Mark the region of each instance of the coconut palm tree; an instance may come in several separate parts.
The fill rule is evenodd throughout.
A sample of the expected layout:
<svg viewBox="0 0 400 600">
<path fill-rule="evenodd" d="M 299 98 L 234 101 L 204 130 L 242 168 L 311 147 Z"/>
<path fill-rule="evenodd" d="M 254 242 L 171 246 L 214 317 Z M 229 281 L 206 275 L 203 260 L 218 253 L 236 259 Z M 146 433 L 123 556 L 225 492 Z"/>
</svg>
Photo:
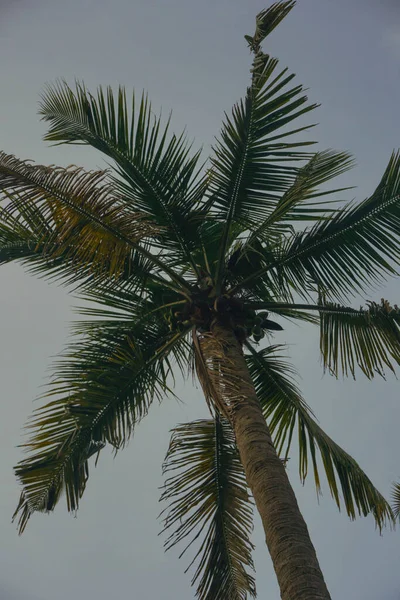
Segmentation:
<svg viewBox="0 0 400 600">
<path fill-rule="evenodd" d="M 27 456 L 15 469 L 23 490 L 15 513 L 21 533 L 34 511 L 51 512 L 65 493 L 68 511 L 76 511 L 88 480 L 90 462 L 107 444 L 117 451 L 123 447 L 155 399 L 172 392 L 175 372 L 193 372 L 200 381 L 211 417 L 175 427 L 165 461 L 164 526 L 168 534 L 166 546 L 198 544 L 194 578 L 198 599 L 241 599 L 256 595 L 251 556 L 252 498 L 260 514 L 283 600 L 322 600 L 330 597 L 312 544 L 284 467 L 297 429 L 300 477 L 305 480 L 310 460 L 318 491 L 320 487 L 318 453 L 334 500 L 351 516 L 372 514 L 379 528 L 394 518 L 391 509 L 356 462 L 321 429 L 293 380 L 293 368 L 285 362 L 280 341 L 283 319 L 315 324 L 320 327 L 320 348 L 325 369 L 335 375 L 354 376 L 358 368 L 370 378 L 400 363 L 400 311 L 385 300 L 351 309 L 350 299 L 394 274 L 400 258 L 400 155 L 393 154 L 376 190 L 363 202 L 342 205 L 324 197 L 343 190 L 326 188 L 327 182 L 351 168 L 352 158 L 345 152 L 310 150 L 304 117 L 316 107 L 309 104 L 301 85 L 292 85 L 293 75 L 278 68 L 278 61 L 262 51 L 261 43 L 296 4 L 291 0 L 275 3 L 257 16 L 255 35 L 246 37 L 253 58 L 250 83 L 245 96 L 226 118 L 206 170 L 183 136 L 174 136 L 153 113 L 146 95 L 128 102 L 126 91 L 98 90 L 94 96 L 79 82 L 73 90 L 63 81 L 45 89 L 39 111 L 49 127 L 46 139 L 55 143 L 86 144 L 98 149 L 110 159 L 110 170 L 89 172 L 77 167 L 44 167 L 0 153 L 0 188 L 4 202 L 0 214 L 0 262 L 20 261 L 32 273 L 65 283 L 87 302 L 81 313 L 87 317 L 73 327 L 76 336 L 56 366 L 44 406 L 34 414 Z"/>
</svg>

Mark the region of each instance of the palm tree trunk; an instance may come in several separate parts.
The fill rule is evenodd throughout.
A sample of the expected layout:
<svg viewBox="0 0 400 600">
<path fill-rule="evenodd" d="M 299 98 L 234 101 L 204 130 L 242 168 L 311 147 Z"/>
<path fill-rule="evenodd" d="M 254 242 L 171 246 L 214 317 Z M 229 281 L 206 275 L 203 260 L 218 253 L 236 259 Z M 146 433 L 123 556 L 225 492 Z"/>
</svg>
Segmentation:
<svg viewBox="0 0 400 600">
<path fill-rule="evenodd" d="M 289 481 L 284 465 L 277 455 L 250 376 L 241 346 L 231 328 L 216 324 L 213 329 L 213 336 L 219 344 L 221 349 L 218 359 L 224 361 L 224 375 L 220 377 L 219 394 L 227 408 L 247 480 L 263 523 L 266 540 L 280 587 L 282 600 L 327 600 L 331 598 L 325 583 L 307 527 L 299 509 L 295 495 Z"/>
</svg>

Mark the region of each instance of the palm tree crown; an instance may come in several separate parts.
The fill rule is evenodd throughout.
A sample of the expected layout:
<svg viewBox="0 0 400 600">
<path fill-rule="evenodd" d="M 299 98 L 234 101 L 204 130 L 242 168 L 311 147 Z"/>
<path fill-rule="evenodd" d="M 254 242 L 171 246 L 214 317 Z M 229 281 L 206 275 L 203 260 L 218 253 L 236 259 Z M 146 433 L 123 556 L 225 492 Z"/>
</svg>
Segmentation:
<svg viewBox="0 0 400 600">
<path fill-rule="evenodd" d="M 229 388 L 229 366 L 221 360 L 211 331 L 217 322 L 231 329 L 242 346 L 246 362 L 277 451 L 284 461 L 288 458 L 294 433 L 298 432 L 300 478 L 305 479 L 310 459 L 316 485 L 320 489 L 318 453 L 333 497 L 351 518 L 372 513 L 379 528 L 394 518 L 391 509 L 356 462 L 322 430 L 294 382 L 292 367 L 285 362 L 282 345 L 272 344 L 271 336 L 283 328 L 275 319 L 294 319 L 318 325 L 323 366 L 334 375 L 354 376 L 359 367 L 368 378 L 394 368 L 400 361 L 400 310 L 383 300 L 360 308 L 350 308 L 351 298 L 394 274 L 400 259 L 400 154 L 394 153 L 375 191 L 362 202 L 347 204 L 325 199 L 344 190 L 326 188 L 326 184 L 352 167 L 352 158 L 345 152 L 311 150 L 311 143 L 302 139 L 308 128 L 303 118 L 315 108 L 287 70 L 280 70 L 278 60 L 261 51 L 261 43 L 295 5 L 292 0 L 277 3 L 258 15 L 255 35 L 246 37 L 253 58 L 251 80 L 245 96 L 226 117 L 207 169 L 182 135 L 175 137 L 153 112 L 146 95 L 129 98 L 122 87 L 117 93 L 99 88 L 94 96 L 79 82 L 73 90 L 64 81 L 45 89 L 39 111 L 49 128 L 45 139 L 55 143 L 86 144 L 98 149 L 111 160 L 110 170 L 91 172 L 72 166 L 67 168 L 39 166 L 0 152 L 0 189 L 4 200 L 0 215 L 0 262 L 20 261 L 31 272 L 66 284 L 91 305 L 81 310 L 87 318 L 74 326 L 75 339 L 57 363 L 45 405 L 36 412 L 30 424 L 29 454 L 15 469 L 23 488 L 16 514 L 22 532 L 34 511 L 51 512 L 64 493 L 69 511 L 76 511 L 88 480 L 90 459 L 108 445 L 117 450 L 123 447 L 154 400 L 172 392 L 175 371 L 198 373 L 211 414 L 209 419 L 179 425 L 174 429 L 164 467 L 167 478 L 162 498 L 169 503 L 163 514 L 168 548 L 186 540 L 184 548 L 199 539 L 194 577 L 198 598 L 244 598 L 255 593 L 251 554 L 252 502 L 230 422 L 230 405 L 216 388 Z"/>
</svg>

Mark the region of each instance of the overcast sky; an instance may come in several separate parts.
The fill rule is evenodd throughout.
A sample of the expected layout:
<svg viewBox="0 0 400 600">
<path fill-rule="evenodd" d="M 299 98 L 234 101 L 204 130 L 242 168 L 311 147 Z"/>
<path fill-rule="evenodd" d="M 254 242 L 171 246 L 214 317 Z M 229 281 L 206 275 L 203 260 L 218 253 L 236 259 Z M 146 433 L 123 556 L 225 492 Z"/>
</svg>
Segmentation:
<svg viewBox="0 0 400 600">
<path fill-rule="evenodd" d="M 21 429 L 46 378 L 51 359 L 66 343 L 73 301 L 64 290 L 31 278 L 15 265 L 0 270 L 0 485 L 0 600 L 51 600 L 129 598 L 172 600 L 194 598 L 184 560 L 178 561 L 176 551 L 164 555 L 157 520 L 161 464 L 169 439 L 168 432 L 177 422 L 208 416 L 201 394 L 188 383 L 178 389 L 183 405 L 167 398 L 161 406 L 155 404 L 127 449 L 114 460 L 106 451 L 92 473 L 77 519 L 67 514 L 63 501 L 52 516 L 35 515 L 22 538 L 9 522 L 19 496 L 12 469 L 20 457 Z M 101 83 L 147 89 L 156 108 L 174 109 L 173 123 L 179 131 L 186 125 L 189 135 L 208 148 L 219 128 L 222 115 L 244 92 L 248 79 L 249 55 L 242 35 L 253 32 L 254 15 L 265 6 L 263 0 L 85 0 L 0 0 L 0 149 L 44 163 L 75 164 L 91 167 L 103 165 L 99 155 L 86 149 L 49 147 L 40 140 L 45 131 L 36 114 L 38 96 L 44 84 L 59 77 L 84 79 L 89 88 Z M 395 0 L 299 0 L 295 10 L 270 38 L 268 49 L 298 75 L 298 80 L 310 89 L 310 99 L 323 103 L 316 116 L 321 125 L 313 133 L 323 147 L 351 150 L 357 157 L 357 166 L 346 180 L 359 187 L 354 193 L 361 201 L 376 185 L 393 148 L 400 146 L 400 11 Z M 316 330 L 287 328 L 275 341 L 289 343 L 291 356 L 300 373 L 303 393 L 328 433 L 355 457 L 381 491 L 389 496 L 392 483 L 400 474 L 400 452 L 398 384 L 394 378 L 384 381 L 336 381 L 321 373 Z M 400 600 L 400 532 L 378 535 L 371 517 L 350 522 L 344 514 L 339 514 L 327 489 L 318 504 L 311 479 L 302 487 L 298 481 L 295 459 L 291 459 L 289 472 L 333 598 L 351 600 Z M 279 591 L 257 519 L 254 536 L 259 598 L 278 600 Z M 387 297 L 394 303 L 400 300 L 400 284 L 393 281 L 374 298 Z"/>
</svg>

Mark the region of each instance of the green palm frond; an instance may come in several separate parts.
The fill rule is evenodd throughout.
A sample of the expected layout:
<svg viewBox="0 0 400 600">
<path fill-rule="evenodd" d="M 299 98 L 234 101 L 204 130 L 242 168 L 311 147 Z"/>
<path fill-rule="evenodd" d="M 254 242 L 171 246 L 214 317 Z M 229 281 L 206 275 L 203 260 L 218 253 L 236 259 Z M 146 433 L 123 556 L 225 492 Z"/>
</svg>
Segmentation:
<svg viewBox="0 0 400 600">
<path fill-rule="evenodd" d="M 250 353 L 246 358 L 264 414 L 269 425 L 278 452 L 287 460 L 297 423 L 299 450 L 299 467 L 300 477 L 303 482 L 307 476 L 309 460 L 311 460 L 317 492 L 321 492 L 321 484 L 316 452 L 319 452 L 331 494 L 340 510 L 341 504 L 341 496 L 348 516 L 353 519 L 359 514 L 365 516 L 370 513 L 374 516 L 377 526 L 381 529 L 386 522 L 393 523 L 393 514 L 389 505 L 362 470 L 355 460 L 330 438 L 319 426 L 297 388 L 293 380 L 294 370 L 277 352 L 282 346 L 271 346 L 257 352 L 247 343 Z"/>
<path fill-rule="evenodd" d="M 78 82 L 74 91 L 64 81 L 48 87 L 42 98 L 40 113 L 45 121 L 51 125 L 45 139 L 59 143 L 87 144 L 99 150 L 114 161 L 119 178 L 113 178 L 113 182 L 138 211 L 145 213 L 148 219 L 160 228 L 160 246 L 180 253 L 197 273 L 197 268 L 190 257 L 196 238 L 196 221 L 189 218 L 190 214 L 200 208 L 207 185 L 206 177 L 200 177 L 199 159 L 200 152 L 190 155 L 190 146 L 186 143 L 184 135 L 169 135 L 169 121 L 163 127 L 160 118 L 155 117 L 150 103 L 144 93 L 138 103 L 133 93 L 129 111 L 125 89 L 120 87 L 115 97 L 110 87 L 105 92 L 99 86 L 96 97 Z"/>
<path fill-rule="evenodd" d="M 289 131 L 287 126 L 294 120 L 314 109 L 316 105 L 309 105 L 302 86 L 289 87 L 294 75 L 288 75 L 286 70 L 277 73 L 278 60 L 262 53 L 258 47 L 260 42 L 284 16 L 293 3 L 276 3 L 259 16 L 254 43 L 257 47 L 253 64 L 251 85 L 244 100 L 234 106 L 231 117 L 227 116 L 214 151 L 210 173 L 210 191 L 212 206 L 217 218 L 225 223 L 220 248 L 220 253 L 216 276 L 217 288 L 221 285 L 228 238 L 232 223 L 239 222 L 244 230 L 251 228 L 262 219 L 266 218 L 274 209 L 279 199 L 279 194 L 283 193 L 292 185 L 297 173 L 296 162 L 311 157 L 303 148 L 312 142 L 291 142 L 285 141 L 288 136 L 310 128 L 305 126 Z"/>
<path fill-rule="evenodd" d="M 277 303 L 258 303 L 259 308 L 269 307 L 265 309 L 276 315 L 293 321 L 299 320 L 315 325 L 319 325 L 320 321 L 320 316 L 307 312 L 306 305 L 304 305 L 304 310 L 299 307 L 303 306 L 292 303 L 285 304 L 283 303 Z M 257 302 L 253 305 L 257 306 Z M 250 302 L 249 306 L 252 306 Z"/>
<path fill-rule="evenodd" d="M 337 377 L 341 371 L 344 376 L 351 374 L 355 378 L 355 368 L 357 364 L 368 378 L 373 378 L 376 373 L 384 377 L 385 367 L 394 372 L 394 365 L 400 365 L 400 311 L 396 304 L 393 308 L 388 302 L 382 299 L 381 303 L 370 302 L 367 309 L 361 308 L 357 310 L 337 305 L 325 305 L 320 313 L 320 347 L 325 369 L 329 369 Z"/>
<path fill-rule="evenodd" d="M 368 378 L 373 378 L 376 373 L 384 377 L 386 368 L 394 373 L 394 367 L 400 363 L 400 311 L 397 305 L 392 306 L 388 301 L 382 298 L 380 302 L 367 301 L 368 307 L 357 309 L 333 303 L 303 304 L 271 302 L 248 302 L 248 307 L 254 310 L 265 310 L 290 319 L 299 319 L 320 325 L 320 348 L 323 360 L 324 369 L 328 369 L 337 378 L 341 372 L 343 376 L 355 375 L 357 365 Z M 318 316 L 309 313 L 318 311 Z"/>
<path fill-rule="evenodd" d="M 297 221 L 312 221 L 329 218 L 334 209 L 330 209 L 328 202 L 314 201 L 324 196 L 335 194 L 350 188 L 340 188 L 325 190 L 320 190 L 321 186 L 331 181 L 335 177 L 342 175 L 353 167 L 354 161 L 348 153 L 327 150 L 315 153 L 305 165 L 299 168 L 295 180 L 288 190 L 282 195 L 275 208 L 259 227 L 255 228 L 251 233 L 250 240 L 263 234 L 268 235 L 273 234 L 274 227 L 281 226 L 286 222 Z M 338 203 L 338 199 L 330 202 Z"/>
<path fill-rule="evenodd" d="M 244 288 L 254 279 L 273 277 L 273 272 L 280 272 L 282 278 L 286 278 L 295 282 L 298 290 L 312 282 L 324 288 L 328 298 L 342 300 L 353 294 L 359 293 L 384 280 L 386 276 L 396 274 L 394 264 L 400 264 L 400 153 L 394 153 L 378 187 L 369 198 L 357 205 L 349 204 L 330 219 L 316 224 L 312 229 L 294 234 L 280 250 L 280 255 L 275 262 L 244 279 L 235 289 Z"/>
<path fill-rule="evenodd" d="M 394 515 L 397 520 L 400 516 L 400 484 L 396 483 L 393 487 L 392 495 L 393 509 Z"/>
<path fill-rule="evenodd" d="M 167 478 L 161 500 L 169 503 L 169 507 L 164 510 L 164 532 L 173 529 L 165 543 L 167 549 L 183 542 L 187 544 L 181 555 L 194 543 L 198 542 L 199 547 L 191 564 L 198 562 L 192 583 L 197 585 L 196 597 L 202 600 L 245 600 L 249 595 L 255 598 L 255 586 L 253 577 L 247 572 L 254 569 L 251 554 L 253 547 L 249 539 L 252 528 L 252 506 L 243 470 L 236 447 L 231 427 L 225 419 L 218 416 L 214 419 L 204 420 L 179 425 L 173 431 L 163 470 Z"/>
<path fill-rule="evenodd" d="M 148 319 L 147 323 L 134 323 L 125 318 L 119 321 L 116 313 L 116 318 L 97 323 L 90 323 L 86 328 L 80 322 L 78 333 L 83 337 L 71 346 L 56 366 L 54 379 L 45 398 L 51 398 L 49 402 L 37 411 L 28 427 L 34 433 L 28 443 L 24 445 L 30 456 L 17 465 L 16 474 L 23 487 L 20 503 L 13 518 L 19 514 L 19 528 L 22 533 L 33 511 L 48 512 L 53 510 L 64 491 L 69 512 L 77 510 L 88 476 L 88 459 L 95 449 L 100 449 L 107 443 L 116 449 L 122 447 L 132 433 L 135 425 L 147 412 L 154 398 L 160 398 L 169 391 L 168 382 L 172 367 L 171 359 L 185 352 L 184 343 L 185 332 L 170 332 L 165 321 L 161 319 Z"/>
</svg>

